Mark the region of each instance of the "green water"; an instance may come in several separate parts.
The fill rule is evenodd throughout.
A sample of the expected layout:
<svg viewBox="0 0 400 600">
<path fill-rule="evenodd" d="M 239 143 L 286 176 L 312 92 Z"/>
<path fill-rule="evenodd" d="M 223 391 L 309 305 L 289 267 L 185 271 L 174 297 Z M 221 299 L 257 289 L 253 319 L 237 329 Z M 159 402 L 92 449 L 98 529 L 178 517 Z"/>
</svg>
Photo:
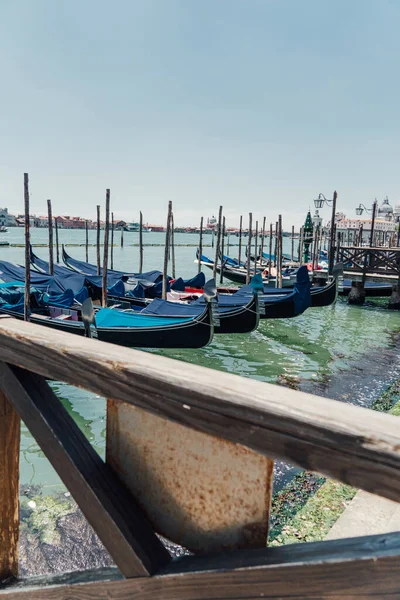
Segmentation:
<svg viewBox="0 0 400 600">
<path fill-rule="evenodd" d="M 400 374 L 400 365 L 396 334 L 400 329 L 400 313 L 385 310 L 385 298 L 363 307 L 350 307 L 342 298 L 333 306 L 307 310 L 302 316 L 289 320 L 261 321 L 258 330 L 250 334 L 215 336 L 211 346 L 198 350 L 163 350 L 158 353 L 180 360 L 272 383 L 285 382 L 300 384 L 306 390 L 367 406 Z M 105 431 L 105 400 L 66 384 L 54 384 L 54 388 L 66 408 L 101 455 L 104 451 Z M 37 446 L 27 430 L 22 428 L 21 482 L 27 484 L 41 484 L 50 492 L 60 485 L 59 479 Z M 125 246 L 114 250 L 114 268 L 133 271 L 138 269 L 138 249 L 129 245 L 138 241 L 137 233 L 125 233 Z M 195 249 L 191 247 L 177 247 L 176 252 L 177 274 L 187 277 L 194 275 L 198 268 L 194 263 Z M 162 263 L 163 248 L 149 247 L 144 250 L 144 270 L 159 268 Z M 84 243 L 84 231 L 60 230 L 60 243 Z M 23 248 L 0 248 L 0 258 L 23 264 Z M 13 243 L 23 243 L 23 230 L 12 229 L 0 238 Z M 186 234 L 175 234 L 176 243 L 196 244 L 199 236 Z M 145 233 L 144 243 L 155 244 L 164 242 L 164 234 Z M 32 243 L 46 243 L 47 230 L 33 229 Z M 81 246 L 68 249 L 71 256 L 85 259 L 85 248 Z M 36 253 L 44 259 L 48 250 L 44 248 L 36 248 Z M 284 252 L 290 252 L 290 240 L 284 239 Z M 89 260 L 95 262 L 95 248 L 90 248 Z M 93 230 L 90 234 L 90 242 L 94 243 L 96 234 Z M 212 256 L 213 249 L 205 248 L 204 253 Z M 211 243 L 211 236 L 207 236 L 204 243 Z M 216 371 L 214 384 L 218 385 L 218 375 Z M 237 243 L 237 238 L 231 238 L 231 242 Z M 238 254 L 236 247 L 231 255 Z M 119 232 L 115 240 L 119 242 Z"/>
</svg>

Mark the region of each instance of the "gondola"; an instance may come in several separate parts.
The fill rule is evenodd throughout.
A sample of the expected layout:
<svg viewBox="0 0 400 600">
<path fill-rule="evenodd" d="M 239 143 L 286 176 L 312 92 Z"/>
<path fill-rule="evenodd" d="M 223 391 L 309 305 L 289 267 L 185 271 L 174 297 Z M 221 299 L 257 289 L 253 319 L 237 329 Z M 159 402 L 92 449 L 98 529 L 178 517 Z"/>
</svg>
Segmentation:
<svg viewBox="0 0 400 600">
<path fill-rule="evenodd" d="M 250 291 L 248 300 L 242 297 L 234 299 L 233 297 L 225 298 L 219 296 L 217 305 L 213 308 L 216 315 L 216 321 L 213 333 L 249 333 L 258 327 L 259 319 L 259 305 L 257 295 Z M 141 309 L 145 308 L 148 315 L 152 314 L 152 300 L 138 297 L 131 293 L 127 295 L 121 292 L 121 296 L 109 293 L 110 300 L 117 302 L 129 302 L 132 306 Z M 187 304 L 176 304 L 172 302 L 164 303 L 164 314 L 177 316 L 185 314 L 194 316 L 199 313 L 200 306 L 195 307 L 204 300 L 200 298 L 196 303 L 190 304 L 191 309 L 187 310 Z M 44 273 L 48 272 L 48 263 L 38 257 L 31 251 L 31 261 Z M 201 273 L 202 277 L 197 277 L 190 280 L 182 281 L 182 292 L 186 289 L 186 283 L 198 285 L 205 281 L 204 273 Z M 64 274 L 71 274 L 71 270 L 67 267 L 54 265 L 54 272 L 59 278 Z M 189 288 L 194 292 L 202 293 L 203 283 L 200 288 L 193 287 Z M 94 286 L 93 276 L 85 275 L 86 279 Z M 157 308 L 157 314 L 161 314 L 159 303 L 154 303 Z M 90 270 L 92 266 L 85 263 L 80 265 L 84 271 L 87 264 Z M 66 261 L 71 258 L 65 253 Z M 179 287 L 172 284 L 172 289 Z M 167 307 L 174 307 L 173 310 Z"/>
<path fill-rule="evenodd" d="M 223 276 L 230 281 L 243 285 L 246 284 L 247 275 L 246 270 L 242 267 L 231 266 L 225 259 L 222 265 Z M 296 277 L 295 273 L 286 275 L 283 272 L 282 281 L 283 287 L 292 287 Z M 201 264 L 212 270 L 214 269 L 214 261 L 204 255 L 201 255 L 200 260 Z M 273 277 L 268 278 L 263 278 L 264 283 L 271 286 L 275 285 L 275 278 Z M 216 271 L 219 275 L 221 272 L 221 265 L 217 265 Z M 199 255 L 199 250 L 196 251 L 196 262 L 198 261 Z M 256 273 L 262 273 L 261 269 L 257 268 Z M 254 267 L 250 270 L 254 273 Z"/>
<path fill-rule="evenodd" d="M 241 297 L 236 298 L 230 297 L 224 299 L 221 295 L 214 309 L 216 319 L 214 333 L 218 334 L 237 333 L 248 333 L 258 328 L 259 318 L 259 304 L 257 295 L 251 291 L 248 299 Z M 144 297 L 140 298 L 133 295 L 126 295 L 121 292 L 120 296 L 109 292 L 109 298 L 114 302 L 129 302 L 132 307 L 145 308 L 145 312 L 150 315 L 155 314 L 155 307 L 157 306 L 157 314 L 167 316 L 189 315 L 193 316 L 198 315 L 201 311 L 204 298 L 200 298 L 194 303 L 189 305 L 164 301 L 162 313 L 159 303 L 154 303 Z M 44 272 L 48 272 L 48 263 L 44 261 L 31 252 L 31 261 Z M 69 268 L 54 265 L 54 271 L 60 277 L 63 273 L 72 274 Z M 95 286 L 93 277 L 86 275 L 86 280 L 91 283 L 91 288 Z M 192 283 L 194 279 L 182 283 L 182 291 L 185 291 L 185 283 Z M 202 292 L 202 290 L 193 286 L 192 291 Z M 195 282 L 198 286 L 202 279 L 198 277 Z M 94 297 L 91 290 L 90 295 Z M 66 253 L 66 258 L 70 258 Z"/>
<path fill-rule="evenodd" d="M 393 289 L 393 285 L 391 284 L 375 282 L 370 282 L 366 281 L 364 284 L 365 293 L 366 297 L 390 297 L 392 293 Z M 347 296 L 350 292 L 352 285 L 352 280 L 344 280 L 339 286 L 338 294 L 342 296 Z"/>
<path fill-rule="evenodd" d="M 256 293 L 250 292 L 249 299 L 241 297 L 236 298 L 232 295 L 224 296 L 219 295 L 217 305 L 213 304 L 214 318 L 214 333 L 219 334 L 232 334 L 249 333 L 258 327 L 260 317 L 259 298 Z M 149 303 L 146 308 L 142 310 L 142 314 L 155 315 L 161 316 L 193 315 L 197 314 L 203 310 L 205 301 L 203 295 L 194 302 L 187 304 L 182 304 L 171 302 L 167 302 L 156 299 Z"/>
<path fill-rule="evenodd" d="M 310 288 L 311 300 L 311 307 L 318 307 L 329 306 L 335 302 L 339 288 L 338 278 L 336 274 L 325 286 L 313 286 Z M 264 285 L 261 294 L 261 300 L 264 296 L 273 297 L 275 296 L 280 297 L 290 294 L 293 288 L 274 288 Z M 224 288 L 224 293 L 234 293 L 240 290 L 244 293 L 247 290 L 250 294 L 251 288 L 248 286 L 243 286 L 240 288 Z M 342 270 L 340 266 L 338 270 Z M 217 291 L 221 291 L 220 287 Z"/>
<path fill-rule="evenodd" d="M 194 317 L 162 317 L 117 310 L 110 308 L 101 308 L 95 314 L 96 336 L 99 340 L 130 347 L 149 348 L 200 348 L 206 346 L 212 341 L 214 330 L 211 302 L 207 302 L 199 315 Z M 62 331 L 84 336 L 88 333 L 83 321 L 80 307 L 74 306 L 67 308 L 52 305 L 51 301 L 44 303 L 38 300 L 39 296 L 35 292 L 31 296 L 32 312 L 30 318 L 31 322 Z M 11 303 L 4 300 L 4 293 L 0 307 L 0 313 L 24 320 L 24 293 L 20 290 L 20 298 Z"/>
</svg>

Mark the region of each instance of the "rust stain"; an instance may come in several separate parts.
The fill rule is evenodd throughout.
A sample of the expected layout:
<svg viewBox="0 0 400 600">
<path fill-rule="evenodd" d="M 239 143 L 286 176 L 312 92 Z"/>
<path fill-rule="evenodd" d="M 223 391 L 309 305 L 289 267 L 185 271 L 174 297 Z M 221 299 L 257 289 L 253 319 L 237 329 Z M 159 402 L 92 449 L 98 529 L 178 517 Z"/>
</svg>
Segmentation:
<svg viewBox="0 0 400 600">
<path fill-rule="evenodd" d="M 109 413 L 107 417 L 107 460 L 132 492 L 157 531 L 166 537 L 196 552 L 225 549 L 256 547 L 265 547 L 268 533 L 268 522 L 272 489 L 273 461 L 244 447 L 179 425 L 122 402 L 108 401 Z"/>
</svg>

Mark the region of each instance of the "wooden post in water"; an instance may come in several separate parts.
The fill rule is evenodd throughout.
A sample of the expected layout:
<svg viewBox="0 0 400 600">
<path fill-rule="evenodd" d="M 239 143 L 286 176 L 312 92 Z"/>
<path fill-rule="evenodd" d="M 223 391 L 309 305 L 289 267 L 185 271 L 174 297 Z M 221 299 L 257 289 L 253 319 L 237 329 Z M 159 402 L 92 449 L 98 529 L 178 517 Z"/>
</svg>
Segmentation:
<svg viewBox="0 0 400 600">
<path fill-rule="evenodd" d="M 29 203 L 29 177 L 28 173 L 24 173 L 24 202 L 25 224 L 25 283 L 24 306 L 24 321 L 30 321 L 30 226 Z"/>
<path fill-rule="evenodd" d="M 277 262 L 277 267 L 276 288 L 282 288 L 282 255 L 282 216 L 278 214 L 278 224 L 277 235 L 278 239 L 276 247 L 277 247 L 277 255 L 278 253 Z"/>
<path fill-rule="evenodd" d="M 97 274 L 99 277 L 100 273 L 100 205 L 97 205 L 97 234 L 96 241 L 97 261 Z"/>
<path fill-rule="evenodd" d="M 171 247 L 170 245 L 171 251 L 172 272 L 172 278 L 175 279 L 176 277 L 175 260 L 175 256 L 174 235 L 174 216 L 172 211 L 171 216 L 171 227 L 170 231 L 171 241 Z"/>
<path fill-rule="evenodd" d="M 263 218 L 263 222 L 261 235 L 261 239 L 260 258 L 260 265 L 262 268 L 263 260 L 264 247 L 265 231 L 266 221 L 266 217 L 264 216 Z"/>
<path fill-rule="evenodd" d="M 304 236 L 304 226 L 302 226 L 300 230 L 299 250 L 299 264 L 302 265 L 303 263 L 303 256 Z"/>
<path fill-rule="evenodd" d="M 106 189 L 106 208 L 104 237 L 103 260 L 102 285 L 102 306 L 105 307 L 107 306 L 107 291 L 108 277 L 107 279 L 108 271 L 108 256 L 109 238 L 110 216 L 110 189 Z"/>
<path fill-rule="evenodd" d="M 139 237 L 139 273 L 143 273 L 143 218 L 142 213 L 140 210 Z"/>
<path fill-rule="evenodd" d="M 89 262 L 88 253 L 88 220 L 85 220 L 85 252 L 86 260 L 87 264 Z"/>
<path fill-rule="evenodd" d="M 201 217 L 200 223 L 199 242 L 199 246 L 198 265 L 198 271 L 200 274 L 201 270 L 201 257 L 203 249 L 203 217 Z"/>
<path fill-rule="evenodd" d="M 254 257 L 254 276 L 257 272 L 257 247 L 258 229 L 258 222 L 256 219 L 255 236 Z"/>
<path fill-rule="evenodd" d="M 252 214 L 250 211 L 249 216 L 249 223 L 248 236 L 247 257 L 247 261 L 246 284 L 248 285 L 250 282 L 250 269 L 251 263 L 250 259 L 251 255 L 251 250 L 252 228 Z"/>
<path fill-rule="evenodd" d="M 240 268 L 241 258 L 242 240 L 242 220 L 243 218 L 241 214 L 240 218 L 239 237 L 239 241 L 238 258 L 239 266 Z"/>
<path fill-rule="evenodd" d="M 56 247 L 56 260 L 58 264 L 60 262 L 59 251 L 59 247 L 58 228 L 58 224 L 56 216 L 54 219 L 55 229 Z"/>
<path fill-rule="evenodd" d="M 273 229 L 273 225 L 274 224 L 270 223 L 269 243 L 269 250 L 268 269 L 268 280 L 269 280 L 271 275 L 272 259 L 272 241 Z"/>
<path fill-rule="evenodd" d="M 225 227 L 225 215 L 223 218 L 222 232 L 221 249 L 221 264 L 220 279 L 220 283 L 223 283 L 223 277 L 224 257 L 224 252 L 225 232 L 226 234 Z"/>
<path fill-rule="evenodd" d="M 169 255 L 170 233 L 171 224 L 172 208 L 172 201 L 168 201 L 168 209 L 166 231 L 165 245 L 164 260 L 163 272 L 162 291 L 162 299 L 166 300 L 167 288 L 167 281 L 168 261 Z"/>
<path fill-rule="evenodd" d="M 217 238 L 215 246 L 215 257 L 213 271 L 213 278 L 216 279 L 217 272 L 217 268 L 219 257 L 220 245 L 221 241 L 222 225 L 222 211 L 223 207 L 221 205 L 219 208 L 218 227 L 217 234 Z M 221 262 L 221 270 L 222 268 L 222 260 Z"/>
<path fill-rule="evenodd" d="M 48 223 L 49 245 L 49 274 L 52 275 L 54 274 L 54 270 L 53 237 L 53 224 L 52 211 L 51 200 L 49 199 L 47 200 L 48 214 Z"/>
<path fill-rule="evenodd" d="M 124 228 L 125 227 L 121 226 L 121 231 L 120 229 L 121 233 L 120 246 L 122 249 L 124 246 Z"/>
<path fill-rule="evenodd" d="M 112 211 L 111 216 L 111 248 L 110 252 L 111 256 L 110 255 L 111 260 L 110 263 L 111 261 L 110 267 L 112 271 L 114 267 L 114 215 Z"/>
<path fill-rule="evenodd" d="M 274 265 L 276 269 L 277 267 L 277 260 L 278 242 L 278 220 L 275 224 L 275 235 L 274 254 Z"/>
<path fill-rule="evenodd" d="M 292 227 L 291 244 L 291 261 L 293 264 L 294 260 L 294 237 L 295 229 L 293 225 Z"/>
<path fill-rule="evenodd" d="M 227 242 L 226 255 L 229 256 L 230 246 L 230 241 L 229 232 L 226 232 L 227 240 Z"/>
<path fill-rule="evenodd" d="M 341 242 L 341 238 L 342 234 L 339 232 L 337 235 L 336 255 L 336 262 L 339 262 L 339 258 Z"/>
</svg>

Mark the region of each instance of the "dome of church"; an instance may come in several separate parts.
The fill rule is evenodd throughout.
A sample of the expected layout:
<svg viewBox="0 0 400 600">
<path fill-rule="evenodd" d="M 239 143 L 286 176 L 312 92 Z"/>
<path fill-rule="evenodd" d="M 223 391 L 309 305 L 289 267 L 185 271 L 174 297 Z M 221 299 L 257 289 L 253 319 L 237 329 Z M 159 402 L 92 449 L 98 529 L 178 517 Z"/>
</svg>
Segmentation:
<svg viewBox="0 0 400 600">
<path fill-rule="evenodd" d="M 381 205 L 378 210 L 378 214 L 384 216 L 388 216 L 392 214 L 393 213 L 393 209 L 391 205 L 389 203 L 388 197 L 386 197 L 383 201 Z"/>
</svg>

